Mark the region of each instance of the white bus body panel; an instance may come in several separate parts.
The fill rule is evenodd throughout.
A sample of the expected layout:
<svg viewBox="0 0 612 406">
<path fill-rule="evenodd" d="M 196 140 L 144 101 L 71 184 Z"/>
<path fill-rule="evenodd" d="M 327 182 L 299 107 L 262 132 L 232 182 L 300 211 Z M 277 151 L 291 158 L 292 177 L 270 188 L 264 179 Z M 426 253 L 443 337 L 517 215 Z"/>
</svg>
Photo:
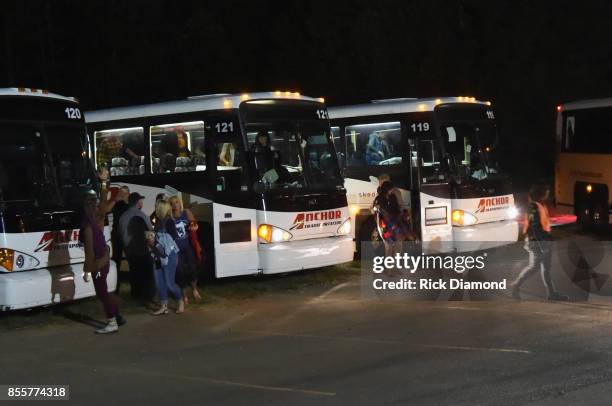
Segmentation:
<svg viewBox="0 0 612 406">
<path fill-rule="evenodd" d="M 15 310 L 48 305 L 95 296 L 95 291 L 91 277 L 87 283 L 83 279 L 83 263 L 43 269 L 5 273 L 0 275 L 0 310 Z M 107 277 L 107 283 L 109 291 L 115 291 L 117 283 L 117 272 L 115 263 L 111 260 L 109 273 Z"/>
<path fill-rule="evenodd" d="M 15 263 L 13 272 L 0 272 L 0 310 L 22 309 L 59 303 L 94 296 L 95 292 L 91 278 L 86 284 L 83 279 L 84 248 L 78 242 L 78 229 L 63 230 L 31 233 L 6 233 L 0 234 L 0 242 L 3 247 L 15 250 Z M 115 264 L 111 261 L 109 273 L 107 280 L 110 292 L 116 290 L 117 272 Z M 109 228 L 105 227 L 105 237 L 108 245 L 110 234 Z M 26 259 L 16 261 L 20 255 Z M 20 267 L 17 262 L 24 265 Z"/>
<path fill-rule="evenodd" d="M 420 212 L 422 235 L 421 234 L 423 251 L 427 253 L 448 252 L 453 249 L 452 241 L 453 237 L 452 227 L 450 218 L 451 212 L 451 199 L 432 196 L 420 191 L 419 196 L 421 204 Z"/>
<path fill-rule="evenodd" d="M 343 236 L 302 240 L 268 244 L 259 244 L 260 263 L 263 274 L 271 274 L 323 267 L 349 262 L 353 260 L 354 252 L 354 245 L 353 236 Z"/>
<path fill-rule="evenodd" d="M 452 199 L 452 205 L 453 209 L 461 209 L 474 215 L 477 219 L 477 223 L 471 226 L 453 226 L 453 239 L 458 242 L 457 247 L 458 251 L 492 248 L 512 243 L 517 241 L 519 236 L 519 229 L 517 220 L 509 217 L 509 211 L 515 208 L 514 196 L 511 194 L 483 198 L 461 199 Z"/>
<path fill-rule="evenodd" d="M 215 266 L 217 278 L 258 273 L 257 228 L 255 209 L 250 209 L 240 208 L 213 203 Z M 250 241 L 227 243 L 220 243 L 220 223 L 226 221 L 238 221 L 246 220 L 250 221 L 251 227 L 251 236 Z"/>
</svg>

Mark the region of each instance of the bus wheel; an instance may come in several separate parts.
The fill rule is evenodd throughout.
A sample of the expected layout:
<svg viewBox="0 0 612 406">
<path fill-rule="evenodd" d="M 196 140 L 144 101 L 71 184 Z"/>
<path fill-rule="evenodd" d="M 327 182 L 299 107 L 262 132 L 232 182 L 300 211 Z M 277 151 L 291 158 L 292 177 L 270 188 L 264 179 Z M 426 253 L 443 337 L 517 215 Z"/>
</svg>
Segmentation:
<svg viewBox="0 0 612 406">
<path fill-rule="evenodd" d="M 586 204 L 582 204 L 578 206 L 576 216 L 577 214 L 577 219 L 582 228 L 588 229 L 592 229 L 592 210 L 590 206 Z"/>
<path fill-rule="evenodd" d="M 608 217 L 608 211 L 606 205 L 600 202 L 593 204 L 592 213 L 592 223 L 594 228 L 598 230 L 604 230 L 608 225 L 609 220 Z"/>
<path fill-rule="evenodd" d="M 578 207 L 577 218 L 580 225 L 587 230 L 600 230 L 606 228 L 609 222 L 607 206 L 600 202 L 596 202 L 591 204 L 584 203 Z"/>
<path fill-rule="evenodd" d="M 376 225 L 375 218 L 371 217 L 362 224 L 360 230 L 359 234 L 358 247 L 358 251 L 361 257 L 361 242 L 368 243 L 372 245 L 371 253 L 375 255 L 384 255 L 384 243 L 381 237 L 378 232 Z"/>
</svg>

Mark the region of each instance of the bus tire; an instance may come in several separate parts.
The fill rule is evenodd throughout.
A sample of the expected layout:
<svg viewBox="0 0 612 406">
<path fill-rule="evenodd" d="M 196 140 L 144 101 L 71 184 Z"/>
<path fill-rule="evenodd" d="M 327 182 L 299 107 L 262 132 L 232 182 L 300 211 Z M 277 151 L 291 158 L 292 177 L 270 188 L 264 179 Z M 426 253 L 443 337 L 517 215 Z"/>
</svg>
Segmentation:
<svg viewBox="0 0 612 406">
<path fill-rule="evenodd" d="M 359 237 L 358 242 L 357 240 L 359 254 L 361 254 L 361 243 L 367 243 L 372 244 L 372 248 L 371 252 L 375 255 L 384 255 L 384 243 L 381 237 L 378 232 L 376 225 L 375 216 L 371 216 L 365 221 L 364 221 L 360 228 Z"/>
</svg>

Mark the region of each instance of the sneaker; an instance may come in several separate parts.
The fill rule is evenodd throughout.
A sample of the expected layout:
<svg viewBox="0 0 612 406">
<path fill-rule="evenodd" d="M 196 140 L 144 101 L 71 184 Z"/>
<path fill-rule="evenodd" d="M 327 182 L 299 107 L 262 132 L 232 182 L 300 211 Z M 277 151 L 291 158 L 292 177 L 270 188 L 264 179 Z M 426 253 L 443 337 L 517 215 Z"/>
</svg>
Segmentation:
<svg viewBox="0 0 612 406">
<path fill-rule="evenodd" d="M 569 296 L 562 294 L 558 292 L 553 292 L 548 296 L 548 300 L 553 301 L 568 301 L 570 300 Z"/>
<path fill-rule="evenodd" d="M 162 306 L 157 310 L 152 312 L 151 314 L 154 315 L 164 315 L 168 314 L 168 309 L 167 304 L 162 304 Z"/>
<path fill-rule="evenodd" d="M 118 327 L 117 322 L 115 318 L 111 318 L 106 325 L 106 326 L 95 331 L 95 333 L 100 334 L 104 334 L 113 333 L 118 331 Z"/>
<path fill-rule="evenodd" d="M 178 307 L 176 311 L 176 314 L 180 314 L 184 313 L 184 300 L 179 300 L 178 303 Z"/>
</svg>

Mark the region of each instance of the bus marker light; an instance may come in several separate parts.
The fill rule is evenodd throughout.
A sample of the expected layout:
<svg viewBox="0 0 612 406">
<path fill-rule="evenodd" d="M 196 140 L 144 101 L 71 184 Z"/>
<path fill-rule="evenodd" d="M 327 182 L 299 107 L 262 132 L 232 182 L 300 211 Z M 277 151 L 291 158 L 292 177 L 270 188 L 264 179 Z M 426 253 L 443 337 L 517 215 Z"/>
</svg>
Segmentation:
<svg viewBox="0 0 612 406">
<path fill-rule="evenodd" d="M 360 211 L 360 207 L 356 205 L 352 205 L 351 207 L 350 205 L 350 211 L 351 215 L 356 216 Z"/>
<path fill-rule="evenodd" d="M 586 191 L 587 193 L 591 193 L 592 191 L 592 185 L 590 184 L 589 183 L 586 187 Z"/>
<path fill-rule="evenodd" d="M 557 111 L 561 111 L 562 108 L 561 105 L 557 105 L 556 108 Z"/>
<path fill-rule="evenodd" d="M 491 101 L 487 101 L 484 103 L 488 106 L 491 106 L 492 104 L 492 102 Z"/>
<path fill-rule="evenodd" d="M 10 249 L 6 248 L 2 248 L 1 250 L 0 248 L 0 267 L 4 268 L 4 270 L 8 272 L 12 272 L 13 269 L 14 251 Z"/>
<path fill-rule="evenodd" d="M 436 99 L 435 101 L 435 105 L 438 105 L 442 103 L 442 100 L 440 99 Z"/>
<path fill-rule="evenodd" d="M 231 106 L 231 101 L 229 99 L 225 99 L 223 102 L 224 109 L 225 108 L 230 108 Z"/>
<path fill-rule="evenodd" d="M 321 97 L 318 99 L 321 103 L 325 103 L 325 98 L 323 97 Z"/>
<path fill-rule="evenodd" d="M 247 100 L 249 99 L 249 95 L 246 93 L 245 93 L 241 95 L 241 100 Z"/>
</svg>

